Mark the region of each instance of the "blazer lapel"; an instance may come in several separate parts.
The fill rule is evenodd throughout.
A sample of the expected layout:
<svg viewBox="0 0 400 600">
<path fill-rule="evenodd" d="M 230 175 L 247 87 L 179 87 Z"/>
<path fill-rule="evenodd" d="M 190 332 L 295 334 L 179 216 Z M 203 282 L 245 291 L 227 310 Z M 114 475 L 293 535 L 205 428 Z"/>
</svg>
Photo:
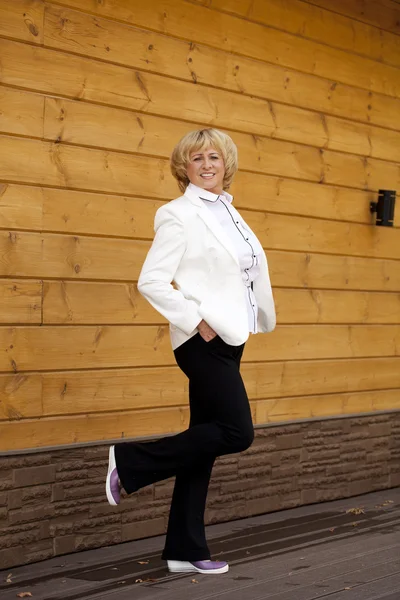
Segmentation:
<svg viewBox="0 0 400 600">
<path fill-rule="evenodd" d="M 199 215 L 214 235 L 219 243 L 223 245 L 238 265 L 239 263 L 236 250 L 231 240 L 213 214 L 206 207 L 200 198 L 189 190 L 186 190 L 185 195 L 196 207 Z"/>
</svg>

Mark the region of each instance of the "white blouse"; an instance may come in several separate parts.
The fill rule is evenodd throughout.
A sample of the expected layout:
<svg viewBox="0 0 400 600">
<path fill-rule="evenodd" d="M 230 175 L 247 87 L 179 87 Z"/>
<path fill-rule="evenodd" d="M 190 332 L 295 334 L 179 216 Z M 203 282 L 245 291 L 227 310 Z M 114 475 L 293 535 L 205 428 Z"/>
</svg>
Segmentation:
<svg viewBox="0 0 400 600">
<path fill-rule="evenodd" d="M 188 185 L 199 197 L 213 214 L 230 238 L 236 249 L 246 294 L 248 313 L 249 333 L 257 333 L 257 323 L 258 309 L 255 297 L 252 288 L 252 283 L 260 273 L 259 263 L 261 254 L 263 250 L 261 245 L 257 238 L 248 227 L 243 219 L 238 212 L 232 205 L 233 197 L 228 193 L 224 191 L 219 195 L 210 192 L 191 184 Z"/>
</svg>

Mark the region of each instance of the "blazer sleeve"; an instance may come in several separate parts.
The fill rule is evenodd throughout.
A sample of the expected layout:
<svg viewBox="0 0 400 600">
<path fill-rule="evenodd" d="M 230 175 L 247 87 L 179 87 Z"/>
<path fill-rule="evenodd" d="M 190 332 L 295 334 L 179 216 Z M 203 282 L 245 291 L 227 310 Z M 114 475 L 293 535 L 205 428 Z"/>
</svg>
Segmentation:
<svg viewBox="0 0 400 600">
<path fill-rule="evenodd" d="M 186 240 L 184 226 L 168 209 L 168 205 L 160 208 L 156 213 L 154 226 L 155 230 L 155 237 L 144 263 L 138 281 L 138 290 L 149 302 L 153 307 L 171 323 L 189 335 L 193 332 L 202 319 L 199 313 L 197 303 L 184 297 L 181 291 L 177 290 L 171 285 L 186 248 Z"/>
</svg>

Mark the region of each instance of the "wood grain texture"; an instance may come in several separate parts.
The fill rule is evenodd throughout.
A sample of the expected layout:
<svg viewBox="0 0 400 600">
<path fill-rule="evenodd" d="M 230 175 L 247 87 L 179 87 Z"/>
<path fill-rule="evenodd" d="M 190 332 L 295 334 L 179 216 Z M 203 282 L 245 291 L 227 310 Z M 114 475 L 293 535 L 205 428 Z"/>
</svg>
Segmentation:
<svg viewBox="0 0 400 600">
<path fill-rule="evenodd" d="M 89 237 L 83 237 L 64 235 L 0 231 L 0 276 L 34 277 L 45 278 L 49 277 L 83 279 L 98 279 L 102 280 L 111 279 L 137 280 L 140 270 L 150 246 L 149 242 L 137 240 Z"/>
<path fill-rule="evenodd" d="M 74 188 L 86 190 L 167 198 L 177 196 L 176 183 L 169 170 L 169 160 L 152 158 L 108 150 L 102 150 L 7 136 L 0 137 L 0 178 L 11 182 Z M 231 135 L 239 148 L 244 168 L 275 176 L 289 176 L 307 181 L 346 186 L 357 189 L 376 191 L 385 183 L 385 189 L 398 189 L 400 185 L 400 170 L 398 164 L 370 158 L 344 154 L 277 140 L 237 133 Z M 27 160 L 20 163 L 21 154 L 27 154 Z"/>
<path fill-rule="evenodd" d="M 46 13 L 46 40 L 48 44 L 61 49 L 137 68 L 143 71 L 149 70 L 192 82 L 210 85 L 246 94 L 331 114 L 394 128 L 398 127 L 399 100 L 340 83 L 332 79 L 332 73 L 324 79 L 275 65 L 224 52 L 220 49 L 184 41 L 144 29 L 132 28 L 124 24 L 75 11 L 53 8 Z"/>
<path fill-rule="evenodd" d="M 114 195 L 25 185 L 0 183 L 0 228 L 36 231 L 50 231 L 64 233 L 78 233 L 124 237 L 147 237 L 153 234 L 153 223 L 156 210 L 166 201 Z M 239 171 L 235 177 L 232 189 L 235 206 L 240 210 L 246 209 L 273 212 L 341 221 L 356 222 L 370 225 L 374 222 L 370 212 L 370 202 L 376 199 L 376 193 L 335 187 L 326 185 Z M 396 211 L 394 223 L 397 228 L 400 224 L 400 214 Z"/>
<path fill-rule="evenodd" d="M 43 188 L 31 187 L 19 185 L 12 185 L 4 183 L 0 183 L 0 228 L 39 230 L 43 230 Z"/>
<path fill-rule="evenodd" d="M 172 0 L 150 0 L 139 7 L 136 3 L 119 0 L 109 0 L 99 4 L 91 0 L 62 0 L 58 3 L 90 11 L 101 16 L 123 21 L 201 44 L 206 39 L 208 45 L 229 52 L 254 58 L 330 79 L 333 68 L 336 81 L 351 85 L 356 81 L 358 87 L 395 97 L 400 96 L 400 74 L 395 67 L 378 62 L 283 32 L 241 19 L 231 15 L 208 10 L 190 3 L 183 3 Z M 229 35 L 220 35 L 226 31 Z M 374 72 L 374 77 L 369 76 Z"/>
<path fill-rule="evenodd" d="M 40 399 L 50 408 L 55 402 L 59 415 L 73 409 L 76 413 L 78 405 L 83 412 L 107 411 L 112 407 L 119 410 L 126 409 L 186 405 L 188 400 L 188 389 L 187 380 L 177 366 L 127 369 L 70 371 L 50 373 L 38 373 L 7 375 L 0 375 L 1 402 L 21 408 L 24 398 L 30 397 L 33 402 Z M 304 361 L 258 363 L 243 363 L 242 373 L 249 396 L 253 400 L 266 398 L 396 388 L 400 387 L 399 358 L 370 358 L 366 359 Z M 28 417 L 38 413 L 37 407 L 34 412 L 25 413 L 21 416 Z"/>
<path fill-rule="evenodd" d="M 43 38 L 44 4 L 43 0 L 1 0 L 0 5 L 0 35 L 20 39 L 35 44 L 43 44 Z"/>
<path fill-rule="evenodd" d="M 45 281 L 43 291 L 43 324 L 166 324 L 165 320 L 138 292 L 136 284 L 93 283 L 65 281 Z M 377 292 L 365 292 L 326 290 L 304 290 L 288 288 L 274 288 L 274 295 L 278 324 L 293 323 L 300 324 L 304 323 L 375 324 L 400 324 L 400 294 Z M 100 296 L 102 303 L 97 303 Z"/>
<path fill-rule="evenodd" d="M 270 26 L 350 52 L 363 55 L 378 61 L 386 62 L 395 66 L 400 66 L 399 37 L 391 33 L 383 30 L 376 26 L 376 21 L 371 25 L 331 11 L 335 9 L 335 3 L 326 3 L 326 10 L 312 4 L 297 0 L 205 0 L 204 6 L 231 13 L 244 18 Z"/>
<path fill-rule="evenodd" d="M 0 451 L 9 451 L 33 447 L 37 448 L 57 445 L 116 439 L 156 436 L 161 432 L 165 434 L 176 433 L 187 428 L 189 420 L 188 407 L 175 407 L 174 408 L 113 412 L 73 416 L 53 417 L 38 420 L 28 419 L 0 422 Z M 381 410 L 398 409 L 400 405 L 398 389 L 376 392 L 364 392 L 345 394 L 265 400 L 251 402 L 251 411 L 255 425 L 271 422 L 282 422 L 287 414 L 293 419 L 302 419 L 331 416 L 340 413 L 345 415 L 355 413 L 366 414 Z"/>
<path fill-rule="evenodd" d="M 400 37 L 396 30 L 399 6 L 390 0 L 340 0 L 333 5 L 324 0 L 201 0 L 197 2 L 181 0 L 14 0 L 0 1 L 0 451 L 179 432 L 188 425 L 188 382 L 175 364 L 165 320 L 137 293 L 136 281 L 153 236 L 155 210 L 180 193 L 169 171 L 169 155 L 174 145 L 188 130 L 213 125 L 230 133 L 239 148 L 240 168 L 232 188 L 236 206 L 266 247 L 278 318 L 278 327 L 270 336 L 251 336 L 245 350 L 242 371 L 256 424 L 400 409 L 400 211 L 396 211 L 395 228 L 376 228 L 369 207 L 379 188 L 400 189 Z"/>
<path fill-rule="evenodd" d="M 275 100 L 360 121 L 369 122 L 398 130 L 399 100 L 339 84 L 331 79 L 324 80 L 276 67 L 271 67 L 260 80 L 260 65 L 254 62 L 241 69 L 236 56 L 234 64 L 225 66 L 216 75 L 221 83 L 234 72 L 234 91 L 240 91 L 240 95 L 195 85 L 192 78 L 191 83 L 156 77 L 142 71 L 136 71 L 132 75 L 132 69 L 46 49 L 32 47 L 0 39 L 0 49 L 2 56 L 2 71 L 0 75 L 0 82 L 41 92 L 63 96 L 163 115 L 238 129 L 255 131 L 251 124 L 261 114 L 268 126 L 271 120 L 270 107 L 266 100 L 244 97 L 243 93 L 265 96 L 266 88 L 268 101 Z M 210 66 L 204 69 L 208 76 L 215 63 L 215 58 L 210 56 Z M 171 100 L 170 115 L 163 106 L 166 97 Z M 203 52 L 197 56 L 200 69 L 206 58 Z M 245 123 L 241 123 L 240 112 L 244 110 Z M 264 127 L 256 130 L 256 134 L 269 130 Z M 159 102 L 155 102 L 155 94 L 161 95 Z M 225 120 L 220 121 L 221 114 Z"/>
<path fill-rule="evenodd" d="M 245 220 L 256 233 L 265 248 L 277 250 L 286 250 L 319 253 L 334 253 L 350 256 L 367 256 L 377 258 L 383 258 L 400 259 L 400 230 L 392 228 L 388 231 L 383 228 L 364 225 L 321 220 L 295 216 L 242 210 L 242 214 Z"/>
<path fill-rule="evenodd" d="M 18 280 L 9 279 L 5 280 L 0 280 L 0 324 L 40 324 L 42 320 L 41 314 L 42 304 L 42 284 L 40 281 Z"/>
<path fill-rule="evenodd" d="M 159 72 L 184 79 L 240 92 L 244 94 L 253 94 L 271 100 L 271 81 L 273 77 L 270 66 L 227 54 L 205 47 L 200 47 L 178 40 L 144 30 L 133 29 L 116 22 L 101 19 L 73 11 L 68 11 L 57 8 L 46 14 L 48 20 L 49 38 L 46 43 L 57 48 L 74 51 L 105 60 L 111 60 L 131 67 Z M 324 140 L 320 145 L 354 152 L 361 145 L 358 153 L 374 154 L 376 145 L 368 128 L 334 119 L 325 124 L 320 111 L 324 109 L 320 102 L 313 107 L 319 112 L 312 114 L 299 108 L 272 104 L 270 108 L 273 118 L 270 125 L 273 136 L 283 139 L 293 139 L 295 133 L 303 137 L 304 142 L 316 143 L 315 139 Z M 315 92 L 312 81 L 302 88 L 304 93 L 310 88 Z M 379 138 L 388 134 L 378 130 L 374 134 Z M 281 100 L 288 102 L 287 89 Z M 391 146 L 389 140 L 385 146 L 388 154 Z M 368 134 L 371 139 L 371 148 L 368 144 Z M 350 140 L 352 136 L 356 139 L 352 145 Z M 389 154 L 388 159 L 394 160 Z M 389 126 L 393 128 L 393 121 Z"/>
<path fill-rule="evenodd" d="M 169 157 L 171 150 L 171 139 L 179 139 L 199 126 L 195 123 L 189 123 L 117 109 L 79 102 L 75 102 L 58 99 L 46 98 L 45 111 L 44 137 L 49 140 L 142 153 L 165 157 Z M 356 123 L 284 105 L 269 103 L 269 115 L 268 130 L 266 137 L 309 145 L 321 148 L 387 160 L 400 163 L 400 132 L 380 128 Z M 243 152 L 241 158 L 241 168 L 251 168 L 252 155 L 247 159 L 247 152 Z M 236 134 L 240 150 L 242 135 Z"/>
<path fill-rule="evenodd" d="M 93 190 L 115 193 L 137 194 L 163 198 L 176 196 L 177 184 L 170 173 L 168 161 L 163 159 L 155 159 L 116 152 L 79 147 L 28 139 L 0 136 L 0 179 L 12 180 L 12 182 Z M 27 156 L 24 161 L 19 160 L 21 156 Z"/>
<path fill-rule="evenodd" d="M 146 237 L 152 233 L 155 212 L 165 202 L 142 198 L 50 188 L 13 184 L 0 184 L 0 228 L 36 231 L 50 231 L 68 233 L 80 233 L 126 237 Z M 235 205 L 239 210 L 248 209 L 316 217 L 326 219 L 371 224 L 372 218 L 369 209 L 370 202 L 376 199 L 376 193 L 337 188 L 324 185 L 248 173 L 240 172 L 235 177 L 232 193 L 235 197 Z M 395 225 L 400 224 L 400 216 L 395 213 Z"/>
<path fill-rule="evenodd" d="M 1 108 L 0 115 L 0 131 L 5 133 L 38 137 L 43 137 L 44 113 L 44 97 L 36 94 L 29 93 L 0 86 L 0 104 Z"/>
<path fill-rule="evenodd" d="M 173 365 L 174 359 L 166 326 L 142 326 L 118 325 L 112 326 L 43 326 L 39 328 L 21 327 L 0 328 L 0 346 L 4 351 L 0 358 L 0 371 L 7 372 L 39 371 L 84 368 L 99 368 Z M 282 325 L 266 340 L 265 336 L 251 336 L 244 355 L 244 361 L 293 360 L 374 357 L 392 357 L 400 355 L 400 325 Z"/>
<path fill-rule="evenodd" d="M 44 48 L 34 48 L 28 45 L 6 40 L 0 40 L 0 52 L 2 56 L 2 70 L 0 74 L 0 81 L 4 84 L 27 88 L 32 90 L 100 103 L 120 106 L 131 109 L 213 125 L 228 127 L 235 125 L 236 129 L 258 133 L 268 132 L 268 124 L 271 118 L 267 101 L 227 91 L 201 86 L 151 73 L 133 71 L 129 68 L 92 60 Z"/>
<path fill-rule="evenodd" d="M 188 406 L 188 381 L 177 366 L 163 367 L 91 370 L 0 375 L 0 405 L 1 419 L 17 420 L 51 415 L 86 414 L 114 411 Z M 400 357 L 341 360 L 294 361 L 275 361 L 267 363 L 244 363 L 241 370 L 249 397 L 252 401 L 274 398 L 280 398 L 391 389 L 400 388 Z"/>
<path fill-rule="evenodd" d="M 277 251 L 268 251 L 268 258 L 273 286 L 314 288 L 319 289 L 339 289 L 389 291 L 400 291 L 400 265 L 399 261 L 328 255 Z"/>
<path fill-rule="evenodd" d="M 165 202 L 141 198 L 118 196 L 110 194 L 83 192 L 62 189 L 10 184 L 0 184 L 0 228 L 36 231 L 48 231 L 64 233 L 98 235 L 133 238 L 151 238 L 154 232 L 153 225 L 155 212 Z"/>
<path fill-rule="evenodd" d="M 340 394 L 298 398 L 274 399 L 254 402 L 255 418 L 255 423 L 280 422 L 285 414 L 292 414 L 294 420 L 324 417 L 328 417 L 334 414 L 348 415 L 362 413 L 371 413 L 381 410 L 385 410 L 389 407 L 397 411 L 400 407 L 400 397 L 399 390 L 382 391 L 376 392 L 363 392 L 347 394 Z"/>
<path fill-rule="evenodd" d="M 0 274 L 8 276 L 23 276 L 92 279 L 114 279 L 136 280 L 143 261 L 150 246 L 150 242 L 143 240 L 120 239 L 46 233 L 41 234 L 28 232 L 0 231 Z M 339 254 L 351 264 L 358 264 L 350 261 L 354 257 L 361 257 L 368 264 L 368 257 L 378 259 L 388 259 L 380 264 L 381 269 L 390 268 L 389 276 L 397 280 L 397 274 L 400 267 L 399 254 L 399 229 L 384 231 L 363 225 L 346 224 L 330 221 L 306 220 L 302 217 L 243 211 L 243 215 L 248 223 L 255 231 L 261 242 L 271 256 L 278 256 L 277 251 L 285 251 L 307 253 L 310 257 L 315 255 L 315 261 L 325 263 L 319 254 Z M 289 283 L 289 278 L 285 278 L 286 287 Z M 149 235 L 151 232 L 143 232 L 144 236 Z M 358 265 L 364 264 L 362 259 Z M 328 258 L 325 264 L 329 264 Z"/>
<path fill-rule="evenodd" d="M 0 276 L 13 277 L 28 277 L 88 280 L 94 279 L 132 282 L 137 280 L 144 260 L 150 246 L 149 241 L 49 234 L 0 231 Z M 268 258 L 273 286 L 284 287 L 309 287 L 319 289 L 342 289 L 378 291 L 400 291 L 400 261 L 327 254 L 315 254 L 300 252 L 268 250 Z"/>
<path fill-rule="evenodd" d="M 364 0 L 361 2 L 358 0 L 336 0 L 333 7 L 331 0 L 310 0 L 310 4 L 332 10 L 336 13 L 347 16 L 355 20 L 370 24 L 381 29 L 395 33 L 400 35 L 400 8 L 390 0 Z"/>
<path fill-rule="evenodd" d="M 24 420 L 0 423 L 0 450 L 9 452 L 15 450 L 53 446 L 83 442 L 107 440 L 112 438 L 121 439 L 128 437 L 134 437 L 155 436 L 159 434 L 161 424 L 164 433 L 176 433 L 186 428 L 189 420 L 188 408 L 170 408 L 172 409 L 125 412 L 111 412 L 104 414 L 95 414 L 57 418 Z"/>
</svg>

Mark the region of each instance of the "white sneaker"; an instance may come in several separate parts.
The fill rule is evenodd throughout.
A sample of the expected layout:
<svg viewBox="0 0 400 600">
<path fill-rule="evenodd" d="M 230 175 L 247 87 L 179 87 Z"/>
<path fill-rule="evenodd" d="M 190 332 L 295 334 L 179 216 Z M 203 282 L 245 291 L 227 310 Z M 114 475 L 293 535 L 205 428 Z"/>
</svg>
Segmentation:
<svg viewBox="0 0 400 600">
<path fill-rule="evenodd" d="M 223 561 L 212 561 L 208 560 L 204 561 L 185 561 L 167 560 L 168 568 L 170 572 L 177 573 L 190 573 L 213 574 L 222 574 L 229 571 L 229 564 Z"/>
</svg>

